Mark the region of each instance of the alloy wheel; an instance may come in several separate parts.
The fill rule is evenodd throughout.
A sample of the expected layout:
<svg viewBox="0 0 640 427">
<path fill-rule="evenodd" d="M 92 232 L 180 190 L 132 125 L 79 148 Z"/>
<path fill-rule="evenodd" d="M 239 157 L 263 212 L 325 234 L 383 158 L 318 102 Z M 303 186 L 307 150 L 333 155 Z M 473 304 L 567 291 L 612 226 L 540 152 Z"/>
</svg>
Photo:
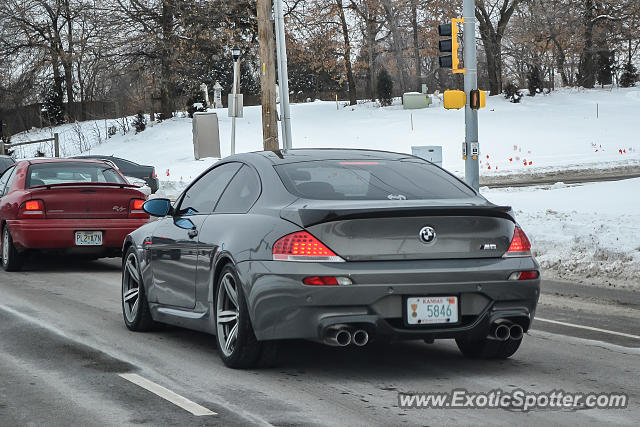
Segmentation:
<svg viewBox="0 0 640 427">
<path fill-rule="evenodd" d="M 135 321 L 139 310 L 140 290 L 141 282 L 137 259 L 134 253 L 130 253 L 125 262 L 125 266 L 123 274 L 123 285 L 122 289 L 123 295 L 123 303 L 124 311 L 127 321 L 131 323 Z"/>
<path fill-rule="evenodd" d="M 226 273 L 223 277 L 218 288 L 216 304 L 217 339 L 219 339 L 220 347 L 226 356 L 230 356 L 233 352 L 237 342 L 239 323 L 239 308 L 237 288 L 235 277 L 230 273 Z"/>
</svg>

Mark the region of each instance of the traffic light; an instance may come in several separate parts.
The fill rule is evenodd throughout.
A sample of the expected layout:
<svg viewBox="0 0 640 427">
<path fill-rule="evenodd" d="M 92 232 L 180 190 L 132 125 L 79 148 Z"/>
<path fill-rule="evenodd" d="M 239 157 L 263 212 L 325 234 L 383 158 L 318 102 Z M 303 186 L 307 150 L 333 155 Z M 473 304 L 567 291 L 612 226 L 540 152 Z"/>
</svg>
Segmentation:
<svg viewBox="0 0 640 427">
<path fill-rule="evenodd" d="M 477 110 L 486 106 L 486 92 L 482 90 L 476 89 L 470 90 L 470 96 L 469 105 L 472 110 Z"/>
<path fill-rule="evenodd" d="M 451 37 L 440 41 L 439 42 L 439 50 L 443 53 L 449 53 L 449 55 L 444 55 L 439 57 L 439 63 L 441 68 L 451 68 L 453 73 L 465 73 L 465 68 L 459 68 L 460 61 L 458 57 L 459 44 L 458 41 L 458 23 L 464 23 L 464 18 L 461 19 L 452 19 L 451 23 L 445 24 L 440 24 L 438 27 L 438 32 L 440 37 Z"/>
</svg>

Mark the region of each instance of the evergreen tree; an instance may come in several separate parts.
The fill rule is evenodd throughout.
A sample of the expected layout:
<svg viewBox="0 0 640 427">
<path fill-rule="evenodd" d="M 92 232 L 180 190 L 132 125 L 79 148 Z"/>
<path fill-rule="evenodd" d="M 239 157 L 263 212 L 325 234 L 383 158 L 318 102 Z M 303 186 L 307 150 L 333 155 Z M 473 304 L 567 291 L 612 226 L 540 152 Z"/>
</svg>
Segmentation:
<svg viewBox="0 0 640 427">
<path fill-rule="evenodd" d="M 541 78 L 541 72 L 539 66 L 531 66 L 527 75 L 527 81 L 529 92 L 529 96 L 534 96 L 538 93 L 542 92 L 543 86 L 543 82 Z"/>
<path fill-rule="evenodd" d="M 54 89 L 49 89 L 44 96 L 44 102 L 42 108 L 42 115 L 48 122 L 50 126 L 56 126 L 64 123 L 64 107 L 62 94 L 57 93 Z"/>
<path fill-rule="evenodd" d="M 387 70 L 384 67 L 378 74 L 377 90 L 378 94 L 378 99 L 382 107 L 391 105 L 392 101 L 393 82 Z"/>
<path fill-rule="evenodd" d="M 623 68 L 623 72 L 620 79 L 620 85 L 623 87 L 631 87 L 635 85 L 635 83 L 638 79 L 638 73 L 636 68 L 631 62 L 627 62 Z"/>
<path fill-rule="evenodd" d="M 191 90 L 191 95 L 187 101 L 187 111 L 190 118 L 193 118 L 194 112 L 201 112 L 206 111 L 208 106 L 203 93 L 199 88 Z M 201 104 L 201 107 L 196 104 Z"/>
<path fill-rule="evenodd" d="M 138 111 L 138 112 L 135 117 L 132 124 L 136 130 L 136 134 L 145 130 L 147 124 L 147 120 L 142 111 Z"/>
<path fill-rule="evenodd" d="M 608 85 L 612 84 L 613 73 L 614 67 L 614 56 L 613 52 L 606 50 L 600 50 L 598 53 L 597 68 L 597 72 L 598 82 L 602 85 Z"/>
</svg>

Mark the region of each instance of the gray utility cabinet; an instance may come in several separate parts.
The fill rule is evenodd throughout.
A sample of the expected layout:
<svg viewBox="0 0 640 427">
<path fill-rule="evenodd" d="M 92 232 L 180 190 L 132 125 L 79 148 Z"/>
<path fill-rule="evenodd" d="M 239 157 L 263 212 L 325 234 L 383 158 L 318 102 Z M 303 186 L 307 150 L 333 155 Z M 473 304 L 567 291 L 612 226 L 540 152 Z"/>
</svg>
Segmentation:
<svg viewBox="0 0 640 427">
<path fill-rule="evenodd" d="M 192 131 L 193 135 L 194 153 L 195 160 L 208 157 L 217 158 L 221 157 L 220 145 L 219 128 L 218 118 L 216 112 L 195 112 L 193 118 Z"/>
</svg>

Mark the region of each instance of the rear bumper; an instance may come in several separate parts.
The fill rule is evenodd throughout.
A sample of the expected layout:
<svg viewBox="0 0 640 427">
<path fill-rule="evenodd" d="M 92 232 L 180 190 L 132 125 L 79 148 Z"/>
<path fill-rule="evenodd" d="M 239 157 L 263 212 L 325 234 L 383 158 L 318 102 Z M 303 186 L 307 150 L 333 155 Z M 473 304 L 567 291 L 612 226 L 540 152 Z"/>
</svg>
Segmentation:
<svg viewBox="0 0 640 427">
<path fill-rule="evenodd" d="M 540 279 L 521 281 L 508 281 L 509 275 L 516 271 L 539 269 L 538 262 L 530 258 L 367 262 L 328 263 L 323 264 L 267 261 L 251 261 L 239 263 L 237 267 L 247 296 L 251 319 L 257 338 L 263 340 L 298 338 L 321 339 L 326 329 L 332 325 L 345 324 L 366 328 L 372 336 L 384 336 L 395 339 L 454 338 L 466 336 L 483 337 L 488 334 L 491 323 L 500 318 L 507 318 L 520 324 L 528 331 L 534 317 L 540 290 Z M 447 325 L 406 326 L 404 308 L 407 296 L 457 296 L 459 300 L 460 323 Z M 302 284 L 302 278 L 315 275 L 348 276 L 354 284 L 346 286 L 307 286 Z"/>
<path fill-rule="evenodd" d="M 60 249 L 73 248 L 91 250 L 99 248 L 111 249 L 112 248 L 121 249 L 126 236 L 134 230 L 147 223 L 148 219 L 28 219 L 26 220 L 11 220 L 7 221 L 14 243 L 18 250 L 33 249 Z M 103 246 L 75 246 L 75 231 L 103 231 Z"/>
</svg>

